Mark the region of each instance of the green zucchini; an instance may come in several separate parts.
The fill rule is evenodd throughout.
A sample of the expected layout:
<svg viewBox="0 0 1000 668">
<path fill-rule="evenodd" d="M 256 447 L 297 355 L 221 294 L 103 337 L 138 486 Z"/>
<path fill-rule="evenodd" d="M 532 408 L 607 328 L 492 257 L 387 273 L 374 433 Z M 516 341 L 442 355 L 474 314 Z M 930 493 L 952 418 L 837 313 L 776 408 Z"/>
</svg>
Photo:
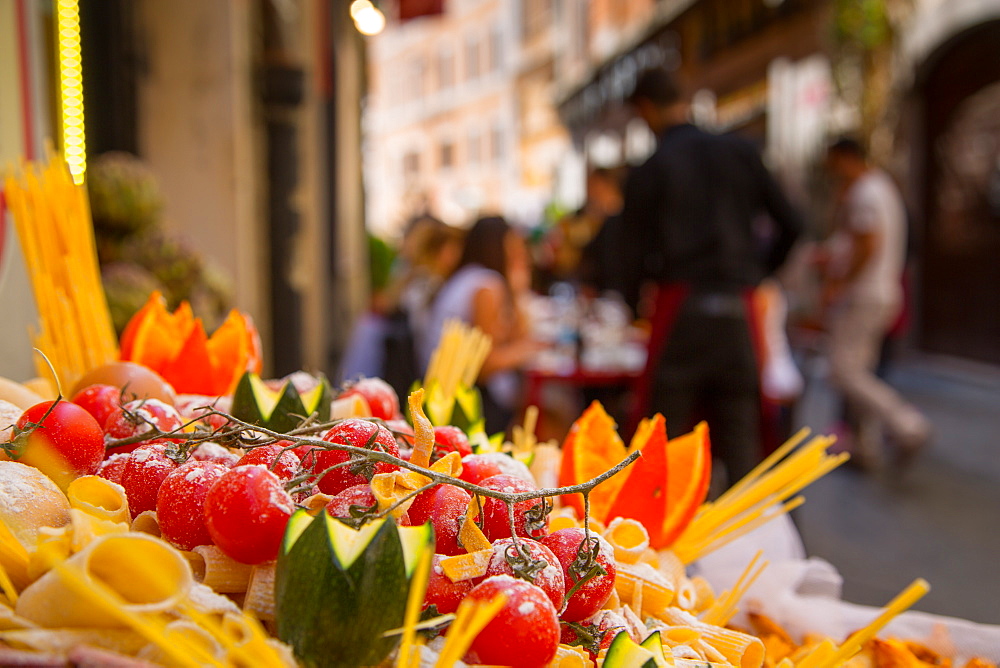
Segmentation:
<svg viewBox="0 0 1000 668">
<path fill-rule="evenodd" d="M 398 527 L 390 519 L 375 520 L 355 530 L 333 519 L 325 511 L 314 520 L 304 511 L 299 511 L 291 519 L 277 564 L 275 593 L 278 637 L 292 647 L 301 664 L 313 667 L 379 665 L 399 643 L 399 636 L 383 637 L 385 631 L 402 626 L 409 584 L 422 553 L 434 550 L 434 534 L 430 524 L 414 527 Z"/>
<path fill-rule="evenodd" d="M 615 636 L 610 645 L 603 664 L 604 668 L 657 668 L 656 657 L 652 651 L 634 642 L 626 631 L 621 631 Z"/>
<path fill-rule="evenodd" d="M 285 433 L 292 431 L 300 424 L 303 419 L 315 412 L 320 423 L 330 420 L 330 406 L 332 399 L 332 392 L 326 379 L 321 377 L 319 382 L 313 389 L 300 395 L 290 381 L 286 381 L 278 392 L 270 389 L 256 374 L 248 372 L 241 377 L 233 396 L 232 415 L 238 419 L 276 432 Z"/>
</svg>

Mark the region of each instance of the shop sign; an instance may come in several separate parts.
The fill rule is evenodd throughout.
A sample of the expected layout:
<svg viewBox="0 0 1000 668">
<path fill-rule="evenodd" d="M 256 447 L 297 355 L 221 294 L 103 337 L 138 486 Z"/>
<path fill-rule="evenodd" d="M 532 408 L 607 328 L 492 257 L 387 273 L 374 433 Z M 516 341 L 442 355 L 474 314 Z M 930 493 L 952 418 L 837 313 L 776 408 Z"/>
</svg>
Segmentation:
<svg viewBox="0 0 1000 668">
<path fill-rule="evenodd" d="M 567 126 L 577 134 L 596 121 L 610 108 L 622 105 L 634 88 L 638 74 L 647 68 L 660 66 L 675 69 L 679 63 L 678 36 L 674 31 L 667 31 L 647 41 L 636 48 L 613 59 L 601 67 L 589 82 L 569 97 L 560 107 L 560 113 Z"/>
</svg>

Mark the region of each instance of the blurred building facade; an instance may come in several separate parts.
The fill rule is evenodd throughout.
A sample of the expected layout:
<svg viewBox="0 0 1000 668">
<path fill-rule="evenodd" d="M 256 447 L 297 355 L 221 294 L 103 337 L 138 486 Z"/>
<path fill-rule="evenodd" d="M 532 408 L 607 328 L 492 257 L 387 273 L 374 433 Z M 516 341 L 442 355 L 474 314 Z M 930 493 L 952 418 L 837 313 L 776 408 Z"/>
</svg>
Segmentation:
<svg viewBox="0 0 1000 668">
<path fill-rule="evenodd" d="M 79 9 L 88 156 L 119 149 L 138 155 L 154 172 L 165 196 L 168 230 L 201 253 L 231 277 L 236 306 L 253 315 L 264 340 L 267 373 L 283 374 L 302 368 L 332 373 L 349 332 L 337 323 L 349 322 L 366 305 L 367 261 L 364 237 L 359 104 L 364 84 L 363 38 L 357 33 L 344 2 L 337 0 L 243 1 L 61 0 Z M 44 138 L 58 142 L 59 99 L 53 100 L 54 0 L 0 0 L 0 160 L 39 159 Z M 27 345 L 26 325 L 35 320 L 27 281 L 10 242 L 4 252 L 0 291 L 8 316 L 3 337 L 3 374 L 22 378 L 28 369 L 7 369 L 7 361 L 26 358 L 12 349 Z"/>
<path fill-rule="evenodd" d="M 740 132 L 754 140 L 792 195 L 810 211 L 815 236 L 823 236 L 828 225 L 823 208 L 816 205 L 823 148 L 839 134 L 858 134 L 903 186 L 911 214 L 914 260 L 914 341 L 922 350 L 1000 363 L 1000 312 L 993 303 L 1000 288 L 1000 265 L 990 259 L 1000 251 L 1000 166 L 996 117 L 1000 60 L 999 3 L 991 0 L 665 0 L 449 0 L 443 16 L 391 27 L 372 42 L 366 140 L 368 223 L 375 230 L 393 231 L 407 216 L 426 210 L 459 224 L 482 210 L 495 210 L 533 224 L 548 201 L 572 208 L 581 204 L 586 167 L 641 162 L 656 142 L 623 104 L 640 69 L 656 64 L 675 69 L 692 94 L 694 121 L 715 130 Z M 486 35 L 496 35 L 502 59 L 477 55 L 478 68 L 467 63 Z M 506 149 L 482 148 L 483 126 L 504 126 Z"/>
<path fill-rule="evenodd" d="M 364 125 L 367 213 L 370 229 L 383 233 L 398 229 L 409 216 L 430 212 L 453 224 L 462 224 L 479 210 L 506 211 L 504 205 L 516 188 L 515 122 L 513 14 L 503 0 L 454 0 L 448 3 L 444 14 L 393 24 L 369 42 L 369 82 Z"/>
</svg>

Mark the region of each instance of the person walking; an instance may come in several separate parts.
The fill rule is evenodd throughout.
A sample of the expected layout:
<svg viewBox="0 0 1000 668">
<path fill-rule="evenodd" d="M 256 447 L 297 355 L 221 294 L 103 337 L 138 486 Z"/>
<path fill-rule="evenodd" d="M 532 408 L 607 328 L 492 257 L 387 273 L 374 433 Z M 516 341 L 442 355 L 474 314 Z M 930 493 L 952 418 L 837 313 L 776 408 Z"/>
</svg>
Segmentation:
<svg viewBox="0 0 1000 668">
<path fill-rule="evenodd" d="M 926 418 L 875 373 L 882 342 L 898 315 L 903 303 L 902 285 L 906 248 L 906 211 L 899 190 L 887 173 L 869 163 L 863 147 L 854 139 L 842 138 L 831 145 L 827 151 L 826 166 L 838 189 L 835 232 L 829 241 L 823 295 L 829 338 L 829 355 L 832 382 L 847 402 L 853 416 L 850 424 L 855 464 L 867 470 L 883 464 L 883 427 L 892 441 L 897 464 L 906 465 L 928 440 L 931 426 Z"/>
<path fill-rule="evenodd" d="M 686 432 L 701 415 L 708 419 L 714 456 L 724 464 L 730 485 L 748 473 L 761 459 L 759 369 L 756 353 L 757 334 L 750 297 L 761 280 L 781 267 L 802 229 L 801 220 L 763 164 L 753 144 L 736 136 L 710 134 L 687 122 L 689 107 L 672 75 L 662 68 L 641 72 L 629 101 L 657 138 L 656 152 L 630 175 L 625 190 L 622 226 L 627 247 L 622 266 L 634 295 L 636 285 L 653 283 L 657 288 L 646 371 L 638 387 L 637 414 L 663 413 L 671 437 Z"/>
</svg>

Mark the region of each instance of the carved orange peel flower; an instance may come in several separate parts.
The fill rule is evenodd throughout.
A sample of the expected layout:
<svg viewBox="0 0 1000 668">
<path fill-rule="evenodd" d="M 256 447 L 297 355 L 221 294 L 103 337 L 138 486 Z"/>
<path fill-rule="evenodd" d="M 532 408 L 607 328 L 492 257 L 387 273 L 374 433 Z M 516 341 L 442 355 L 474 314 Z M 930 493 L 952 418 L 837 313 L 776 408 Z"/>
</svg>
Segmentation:
<svg viewBox="0 0 1000 668">
<path fill-rule="evenodd" d="M 120 360 L 139 363 L 157 372 L 181 394 L 198 394 L 217 396 L 231 393 L 245 371 L 261 372 L 261 346 L 258 332 L 249 316 L 233 309 L 219 328 L 209 338 L 200 319 L 195 317 L 189 304 L 185 300 L 172 314 L 168 311 L 165 299 L 159 291 L 154 291 L 144 306 L 134 315 L 125 328 L 120 341 Z"/>
</svg>

